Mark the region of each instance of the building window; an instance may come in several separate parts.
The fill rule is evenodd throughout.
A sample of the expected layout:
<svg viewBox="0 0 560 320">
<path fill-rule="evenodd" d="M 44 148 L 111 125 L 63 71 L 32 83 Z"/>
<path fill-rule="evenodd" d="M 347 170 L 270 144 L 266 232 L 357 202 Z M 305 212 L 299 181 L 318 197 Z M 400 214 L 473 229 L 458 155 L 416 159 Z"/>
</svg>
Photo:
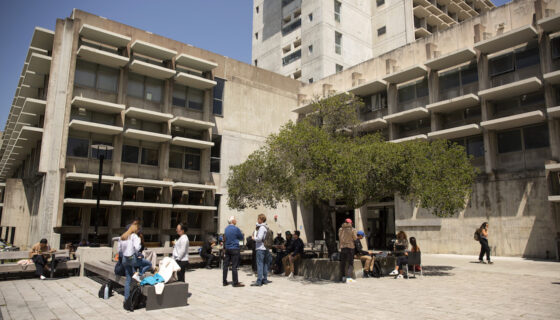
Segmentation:
<svg viewBox="0 0 560 320">
<path fill-rule="evenodd" d="M 301 19 L 298 19 L 293 22 L 282 28 L 282 35 L 284 36 L 290 33 L 295 30 L 301 26 Z"/>
<path fill-rule="evenodd" d="M 451 142 L 455 143 L 464 147 L 467 154 L 476 158 L 484 157 L 484 144 L 482 135 L 476 136 L 451 140 Z"/>
<path fill-rule="evenodd" d="M 517 151 L 536 149 L 541 148 L 545 148 L 549 146 L 549 136 L 548 127 L 545 123 L 541 125 L 526 127 L 503 132 L 498 132 L 497 136 L 498 144 L 498 153 L 519 152 Z"/>
<path fill-rule="evenodd" d="M 313 45 L 309 45 L 308 48 L 308 54 L 311 55 L 313 54 Z"/>
<path fill-rule="evenodd" d="M 159 103 L 162 101 L 163 89 L 163 81 L 161 80 L 155 79 L 132 73 L 130 73 L 128 78 L 127 95 L 138 98 Z"/>
<path fill-rule="evenodd" d="M 341 2 L 334 0 L 334 18 L 336 22 L 340 22 L 341 20 Z"/>
<path fill-rule="evenodd" d="M 225 80 L 220 78 L 216 78 L 213 80 L 215 80 L 217 84 L 216 85 L 213 89 L 213 114 L 216 115 L 222 116 L 223 114 L 223 96 L 224 92 Z"/>
<path fill-rule="evenodd" d="M 387 107 L 387 95 L 386 91 L 383 91 L 364 98 L 364 113 L 374 112 L 379 110 L 386 109 Z"/>
<path fill-rule="evenodd" d="M 301 49 L 298 50 L 282 58 L 282 65 L 284 66 L 289 64 L 301 58 Z"/>
<path fill-rule="evenodd" d="M 87 158 L 88 156 L 89 144 L 89 140 L 87 139 L 80 138 L 68 137 L 67 148 L 67 156 Z"/>
<path fill-rule="evenodd" d="M 183 168 L 183 155 L 182 148 L 176 148 L 176 149 L 172 147 L 170 151 L 169 160 L 169 167 L 171 168 L 175 168 L 179 169 Z"/>
<path fill-rule="evenodd" d="M 341 54 L 342 50 L 342 34 L 336 31 L 335 32 L 335 53 L 337 54 Z"/>
<path fill-rule="evenodd" d="M 78 60 L 76 64 L 75 79 L 75 85 L 92 88 L 103 91 L 114 93 L 118 92 L 118 86 L 119 70 L 80 60 Z"/>
<path fill-rule="evenodd" d="M 408 84 L 406 84 L 398 88 L 398 103 L 399 111 L 403 111 L 412 109 L 416 107 L 423 106 L 428 103 L 428 82 L 426 77 L 422 78 L 424 79 Z"/>
<path fill-rule="evenodd" d="M 211 149 L 211 162 L 210 166 L 211 172 L 219 173 L 220 172 L 221 152 L 221 147 L 222 137 L 217 135 L 213 137 L 212 141 L 214 145 Z"/>
<path fill-rule="evenodd" d="M 309 78 L 308 81 L 309 83 L 313 83 L 314 79 L 313 81 L 313 78 Z"/>
<path fill-rule="evenodd" d="M 204 91 L 197 89 L 176 84 L 173 89 L 173 93 L 172 102 L 174 106 L 183 107 L 188 107 L 188 108 L 201 111 L 203 108 L 204 95 Z"/>
<path fill-rule="evenodd" d="M 145 148 L 143 146 L 141 154 L 142 155 L 141 160 L 141 164 L 154 166 L 158 166 L 159 151 L 157 149 L 153 149 Z"/>
<path fill-rule="evenodd" d="M 259 12 L 259 6 L 255 6 L 257 7 L 255 8 L 257 15 Z"/>
<path fill-rule="evenodd" d="M 200 151 L 199 149 L 189 148 L 185 148 L 185 169 L 199 171 L 200 169 Z"/>
<path fill-rule="evenodd" d="M 96 214 L 95 209 L 91 211 L 90 220 L 90 226 L 94 226 L 96 225 L 96 221 L 98 221 L 98 226 L 106 227 L 108 226 L 109 216 L 109 212 L 108 208 L 104 207 L 101 207 L 98 214 Z"/>
<path fill-rule="evenodd" d="M 386 33 L 386 26 L 384 26 L 378 29 L 377 30 L 377 35 L 380 36 Z"/>
<path fill-rule="evenodd" d="M 478 71 L 475 63 L 471 65 L 440 74 L 439 77 L 439 100 L 444 100 L 472 93 L 476 93 L 478 90 Z"/>
<path fill-rule="evenodd" d="M 257 66 L 258 66 L 258 61 L 256 58 L 254 61 L 254 65 Z"/>
<path fill-rule="evenodd" d="M 338 64 L 337 63 L 335 67 L 336 73 L 342 72 L 343 70 L 343 66 Z"/>
<path fill-rule="evenodd" d="M 516 97 L 508 99 L 493 102 L 493 109 L 491 114 L 494 118 L 498 118 L 512 115 L 527 112 L 543 109 L 545 105 L 545 99 L 543 91 L 523 95 Z"/>
<path fill-rule="evenodd" d="M 385 0 L 376 0 L 377 7 L 378 7 L 384 4 L 385 2 Z"/>
<path fill-rule="evenodd" d="M 258 32 L 256 32 L 255 35 L 255 39 L 258 40 Z"/>
<path fill-rule="evenodd" d="M 286 6 L 294 1 L 295 0 L 282 0 L 282 7 Z"/>
<path fill-rule="evenodd" d="M 308 16 L 309 22 L 313 21 L 313 15 L 311 12 Z"/>
<path fill-rule="evenodd" d="M 489 74 L 491 79 L 492 87 L 503 85 L 516 81 L 539 75 L 540 71 L 540 60 L 538 47 L 534 44 L 530 44 L 525 47 L 494 58 L 490 59 L 488 63 L 489 67 Z"/>
<path fill-rule="evenodd" d="M 80 207 L 72 207 L 64 206 L 63 210 L 62 219 L 62 226 L 81 226 L 82 220 L 82 212 Z"/>
<path fill-rule="evenodd" d="M 139 147 L 137 146 L 123 145 L 122 152 L 122 162 L 133 163 L 137 164 L 138 163 L 139 153 Z"/>
</svg>

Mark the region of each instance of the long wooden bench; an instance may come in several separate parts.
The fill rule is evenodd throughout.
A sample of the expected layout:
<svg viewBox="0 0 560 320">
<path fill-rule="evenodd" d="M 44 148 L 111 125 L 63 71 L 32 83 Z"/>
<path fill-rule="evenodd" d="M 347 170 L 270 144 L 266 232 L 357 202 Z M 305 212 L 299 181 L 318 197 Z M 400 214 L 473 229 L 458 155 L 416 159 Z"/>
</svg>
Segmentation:
<svg viewBox="0 0 560 320">
<path fill-rule="evenodd" d="M 24 259 L 29 259 L 29 251 L 11 251 L 9 252 L 0 252 L 0 260 L 3 264 L 0 264 L 0 274 L 4 274 L 6 276 L 12 273 L 34 273 L 36 270 L 35 265 L 32 263 L 26 266 L 17 265 L 17 261 Z M 59 261 L 56 266 L 56 270 L 65 270 L 72 271 L 75 276 L 79 273 L 80 265 L 79 261 L 75 260 L 69 260 L 67 261 Z M 68 250 L 61 250 L 54 253 L 56 258 L 69 258 L 69 254 Z M 5 263 L 8 260 L 12 262 Z"/>
<path fill-rule="evenodd" d="M 142 286 L 142 294 L 146 296 L 146 311 L 166 308 L 179 307 L 188 305 L 188 283 L 180 282 L 172 282 L 165 285 L 162 295 L 157 295 L 153 286 Z M 85 262 L 84 267 L 87 275 L 89 273 L 93 273 L 120 285 L 124 287 L 126 279 L 127 278 L 115 275 L 114 268 L 116 263 L 111 261 L 92 261 L 88 262 Z M 132 279 L 132 285 L 138 285 L 136 281 Z"/>
</svg>

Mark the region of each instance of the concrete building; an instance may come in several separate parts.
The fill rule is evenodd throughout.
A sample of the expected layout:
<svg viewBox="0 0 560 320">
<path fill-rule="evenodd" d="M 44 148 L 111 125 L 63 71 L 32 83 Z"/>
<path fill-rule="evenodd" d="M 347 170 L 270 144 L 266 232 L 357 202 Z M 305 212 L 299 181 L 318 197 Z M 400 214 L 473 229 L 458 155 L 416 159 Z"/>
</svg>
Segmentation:
<svg viewBox="0 0 560 320">
<path fill-rule="evenodd" d="M 254 65 L 269 70 L 297 79 L 305 83 L 310 83 L 400 47 L 436 32 L 445 30 L 457 24 L 494 8 L 491 0 L 335 0 L 253 0 L 252 61 Z"/>
<path fill-rule="evenodd" d="M 290 117 L 290 107 L 296 104 L 300 82 L 200 49 L 75 9 L 69 18 L 57 20 L 55 31 L 35 28 L 9 115 L 0 152 L 0 174 L 7 192 L 2 204 L 1 236 L 24 248 L 45 237 L 56 247 L 88 237 L 92 242 L 94 234 L 96 197 L 100 193 L 99 231 L 102 243 L 119 234 L 134 217 L 142 218 L 145 241 L 162 243 L 168 240 L 178 221 L 188 222 L 190 240 L 196 240 L 225 226 L 227 219 L 219 219 L 218 212 L 227 217 L 231 213 L 225 205 L 224 189 L 229 166 L 241 162 Z M 255 228 L 256 212 L 246 212 L 240 226 L 249 233 Z M 293 230 L 293 222 L 284 218 L 292 215 L 282 214 L 277 223 Z M 98 187 L 99 156 L 104 157 L 102 184 Z M 95 145 L 111 146 L 114 150 L 94 149 Z"/>
<path fill-rule="evenodd" d="M 490 244 L 495 254 L 547 258 L 558 257 L 560 230 L 560 190 L 559 186 L 560 156 L 560 5 L 558 1 L 534 1 L 518 0 L 389 52 L 303 87 L 300 91 L 300 106 L 293 110 L 303 117 L 309 110 L 308 101 L 314 97 L 350 92 L 363 98 L 366 106 L 360 114 L 362 122 L 360 128 L 364 134 L 381 131 L 390 141 L 448 139 L 465 146 L 468 154 L 473 156 L 473 164 L 481 170 L 466 208 L 454 218 L 439 219 L 396 196 L 381 203 L 372 203 L 348 214 L 355 217 L 359 228 L 370 228 L 374 235 L 374 248 L 384 248 L 396 231 L 403 230 L 416 237 L 423 251 L 438 253 L 476 254 L 478 248 L 473 239 L 474 230 L 484 221 L 489 221 L 491 232 Z M 313 230 L 313 218 L 307 218 L 308 234 L 319 238 L 321 233 Z M 307 209 L 304 216 L 312 216 L 313 209 Z M 336 221 L 345 219 L 337 216 Z"/>
</svg>

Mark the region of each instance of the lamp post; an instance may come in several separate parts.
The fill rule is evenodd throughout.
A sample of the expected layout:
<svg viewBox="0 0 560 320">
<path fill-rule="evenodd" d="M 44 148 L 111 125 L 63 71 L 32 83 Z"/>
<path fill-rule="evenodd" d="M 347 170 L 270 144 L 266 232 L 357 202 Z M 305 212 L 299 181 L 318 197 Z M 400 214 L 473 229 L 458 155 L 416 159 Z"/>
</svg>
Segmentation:
<svg viewBox="0 0 560 320">
<path fill-rule="evenodd" d="M 99 246 L 99 235 L 98 231 L 99 223 L 99 217 L 100 197 L 101 185 L 102 181 L 103 163 L 104 159 L 107 157 L 108 151 L 112 151 L 114 148 L 109 145 L 100 144 L 96 144 L 91 146 L 92 149 L 97 150 L 97 157 L 99 160 L 99 172 L 97 190 L 96 208 L 95 213 L 96 217 L 95 222 L 95 238 L 94 240 L 95 246 Z"/>
</svg>

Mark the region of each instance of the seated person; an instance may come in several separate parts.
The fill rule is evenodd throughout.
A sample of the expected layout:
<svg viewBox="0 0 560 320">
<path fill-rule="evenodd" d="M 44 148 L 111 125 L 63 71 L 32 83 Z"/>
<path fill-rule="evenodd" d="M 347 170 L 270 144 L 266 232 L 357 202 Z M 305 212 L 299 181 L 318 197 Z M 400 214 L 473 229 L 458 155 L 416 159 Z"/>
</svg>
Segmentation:
<svg viewBox="0 0 560 320">
<path fill-rule="evenodd" d="M 216 246 L 216 242 L 214 238 L 210 236 L 208 236 L 208 238 L 204 242 L 200 252 L 200 256 L 206 261 L 206 268 L 208 269 L 212 269 L 211 264 L 214 260 L 215 262 L 217 258 L 218 257 L 213 254 L 212 253 L 212 248 Z"/>
<path fill-rule="evenodd" d="M 299 238 L 300 232 L 296 230 L 293 235 L 293 239 L 288 247 L 286 247 L 286 256 L 282 259 L 282 263 L 284 267 L 285 272 L 284 272 L 286 276 L 293 278 L 294 274 L 294 264 L 302 258 L 304 250 L 304 246 L 303 241 Z"/>
<path fill-rule="evenodd" d="M 396 276 L 396 280 L 397 279 L 403 278 L 403 267 L 408 264 L 408 252 L 405 251 L 403 255 L 397 257 L 397 265 L 393 271 L 389 274 Z M 420 249 L 414 237 L 410 237 L 411 251 L 409 252 L 420 252 Z"/>
<path fill-rule="evenodd" d="M 286 240 L 280 237 L 282 239 L 282 243 L 277 246 L 275 245 L 276 250 L 277 254 L 275 260 L 273 269 L 275 274 L 279 274 L 284 272 L 283 263 L 283 258 L 287 255 L 286 248 L 290 246 L 292 242 L 292 235 L 290 231 L 286 231 L 285 234 L 286 236 Z M 278 239 L 278 237 L 274 240 Z"/>
<path fill-rule="evenodd" d="M 277 253 L 280 249 L 278 248 L 283 245 L 284 245 L 285 241 L 283 237 L 281 232 L 278 232 L 276 237 L 274 238 L 273 245 L 274 245 L 272 251 L 273 253 Z"/>
<path fill-rule="evenodd" d="M 55 259 L 51 259 L 51 264 L 50 268 L 47 264 L 48 260 L 51 256 L 51 254 L 56 251 L 50 247 L 47 242 L 47 239 L 43 238 L 39 242 L 32 246 L 30 253 L 30 257 L 34 263 L 36 268 L 36 274 L 42 281 L 46 278 L 44 275 L 44 271 L 50 271 L 52 267 L 53 273 L 56 266 L 56 262 Z"/>
<path fill-rule="evenodd" d="M 373 265 L 374 259 L 368 251 L 363 250 L 363 247 L 360 240 L 364 238 L 365 233 L 361 230 L 357 232 L 357 238 L 355 241 L 355 257 L 359 259 L 362 263 L 363 267 L 363 278 L 373 277 Z"/>
</svg>

